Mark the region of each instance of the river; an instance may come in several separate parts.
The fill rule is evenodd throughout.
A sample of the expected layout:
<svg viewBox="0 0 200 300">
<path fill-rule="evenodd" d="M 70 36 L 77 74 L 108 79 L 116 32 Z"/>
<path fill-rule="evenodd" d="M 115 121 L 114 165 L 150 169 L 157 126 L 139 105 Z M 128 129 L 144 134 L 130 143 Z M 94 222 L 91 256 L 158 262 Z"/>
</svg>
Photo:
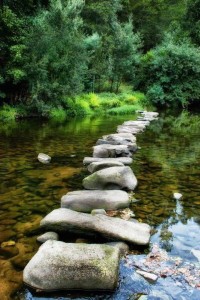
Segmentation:
<svg viewBox="0 0 200 300">
<path fill-rule="evenodd" d="M 15 245 L 8 247 L 0 247 L 0 299 L 56 299 L 49 296 L 39 298 L 30 291 L 22 287 L 22 271 L 24 267 L 38 249 L 36 238 L 40 220 L 53 209 L 59 207 L 61 196 L 70 191 L 82 188 L 81 183 L 87 172 L 83 167 L 82 162 L 84 156 L 91 156 L 96 140 L 104 134 L 114 133 L 117 126 L 127 120 L 134 120 L 136 116 L 89 117 L 82 119 L 73 119 L 64 123 L 49 122 L 40 120 L 25 120 L 7 124 L 1 124 L 0 134 L 0 242 L 13 241 Z M 161 115 L 159 119 L 155 121 L 142 133 L 137 136 L 137 143 L 140 148 L 134 156 L 132 167 L 139 183 L 134 196 L 137 201 L 131 205 L 135 218 L 152 226 L 153 232 L 151 243 L 157 243 L 172 255 L 177 255 L 189 261 L 197 260 L 192 251 L 200 249 L 200 195 L 199 191 L 200 181 L 200 116 L 183 112 L 182 114 L 174 116 Z M 53 157 L 50 165 L 43 165 L 36 159 L 39 152 L 45 153 Z M 99 296 L 84 296 L 79 299 L 105 299 L 106 295 Z M 180 192 L 183 196 L 180 201 L 173 198 L 174 192 Z M 59 299 L 78 299 L 76 296 L 61 295 Z M 120 288 L 114 299 L 120 299 Z M 141 250 L 135 249 L 135 253 L 141 253 Z"/>
</svg>

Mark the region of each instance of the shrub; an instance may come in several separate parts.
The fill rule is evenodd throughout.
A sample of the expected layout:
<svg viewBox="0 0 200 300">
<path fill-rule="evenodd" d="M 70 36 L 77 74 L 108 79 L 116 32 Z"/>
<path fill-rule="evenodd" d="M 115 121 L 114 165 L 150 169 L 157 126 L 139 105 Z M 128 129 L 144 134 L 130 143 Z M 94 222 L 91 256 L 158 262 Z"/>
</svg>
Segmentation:
<svg viewBox="0 0 200 300">
<path fill-rule="evenodd" d="M 164 41 L 161 45 L 147 53 L 143 58 L 142 62 L 143 66 L 143 73 L 142 84 L 147 94 L 147 97 L 152 104 L 163 106 L 180 106 L 184 107 L 193 101 L 199 100 L 200 90 L 200 50 L 192 45 L 187 40 L 178 42 L 169 39 Z"/>
<path fill-rule="evenodd" d="M 50 116 L 49 114 L 50 119 L 61 122 L 65 120 L 67 116 L 66 111 L 64 109 L 60 108 L 53 108 L 50 112 Z"/>
<path fill-rule="evenodd" d="M 8 121 L 9 119 L 9 121 L 14 120 L 17 118 L 17 109 L 13 107 L 6 104 L 4 104 L 2 108 L 0 110 L 0 120 L 4 121 Z"/>
</svg>

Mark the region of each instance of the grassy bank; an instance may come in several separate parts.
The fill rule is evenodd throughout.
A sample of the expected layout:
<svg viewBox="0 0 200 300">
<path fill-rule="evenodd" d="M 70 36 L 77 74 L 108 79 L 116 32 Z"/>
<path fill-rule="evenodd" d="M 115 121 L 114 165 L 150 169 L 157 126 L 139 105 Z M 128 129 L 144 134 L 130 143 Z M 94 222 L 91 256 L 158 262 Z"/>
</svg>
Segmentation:
<svg viewBox="0 0 200 300">
<path fill-rule="evenodd" d="M 72 98 L 65 97 L 59 105 L 40 103 L 36 106 L 31 106 L 19 105 L 15 106 L 3 105 L 0 110 L 0 120 L 8 121 L 21 118 L 36 117 L 44 117 L 55 120 L 63 121 L 69 117 L 78 116 L 82 116 L 99 114 L 118 115 L 122 115 L 134 113 L 135 111 L 144 109 L 146 100 L 144 94 L 137 92 L 132 92 L 126 88 L 126 90 L 122 91 L 118 94 L 110 93 L 101 93 L 97 94 L 93 93 L 85 93 Z"/>
</svg>

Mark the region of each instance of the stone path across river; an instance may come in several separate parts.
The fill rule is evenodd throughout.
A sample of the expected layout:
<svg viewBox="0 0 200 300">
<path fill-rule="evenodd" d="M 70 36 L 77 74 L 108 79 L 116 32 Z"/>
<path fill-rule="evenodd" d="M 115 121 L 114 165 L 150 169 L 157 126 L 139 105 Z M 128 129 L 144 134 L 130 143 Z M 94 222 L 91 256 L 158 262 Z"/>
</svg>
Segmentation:
<svg viewBox="0 0 200 300">
<path fill-rule="evenodd" d="M 77 289 L 86 290 L 112 290 L 116 288 L 118 279 L 119 259 L 121 251 L 117 244 L 75 244 L 65 243 L 58 240 L 60 232 L 66 236 L 69 234 L 77 234 L 85 236 L 97 235 L 109 240 L 122 241 L 130 244 L 143 245 L 148 245 L 150 238 L 150 226 L 135 220 L 124 220 L 116 217 L 111 217 L 106 211 L 128 208 L 130 203 L 130 198 L 127 191 L 133 191 L 137 185 L 137 180 L 132 170 L 128 165 L 133 161 L 131 157 L 137 149 L 136 139 L 135 134 L 143 132 L 150 122 L 158 117 L 158 113 L 152 112 L 140 112 L 141 116 L 135 121 L 128 121 L 117 127 L 117 133 L 104 136 L 97 141 L 97 145 L 93 147 L 93 157 L 87 157 L 83 160 L 84 165 L 88 165 L 88 169 L 92 174 L 86 177 L 83 181 L 83 186 L 86 190 L 71 192 L 61 198 L 61 207 L 53 211 L 44 218 L 41 222 L 41 227 L 46 232 L 51 231 L 51 234 L 47 235 L 47 239 L 41 239 L 45 242 L 24 269 L 23 279 L 25 284 L 35 289 L 44 291 Z M 98 215 L 90 212 L 95 210 L 98 210 Z M 57 233 L 54 240 L 52 232 Z"/>
</svg>

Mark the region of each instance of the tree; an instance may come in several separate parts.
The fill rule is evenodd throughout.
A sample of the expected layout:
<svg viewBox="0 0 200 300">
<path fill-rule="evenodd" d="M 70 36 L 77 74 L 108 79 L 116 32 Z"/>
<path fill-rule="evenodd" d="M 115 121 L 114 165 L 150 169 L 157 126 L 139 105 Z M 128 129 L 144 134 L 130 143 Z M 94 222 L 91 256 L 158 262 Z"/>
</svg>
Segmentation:
<svg viewBox="0 0 200 300">
<path fill-rule="evenodd" d="M 189 40 L 178 40 L 171 35 L 167 34 L 162 44 L 151 50 L 143 57 L 143 76 L 142 81 L 143 89 L 147 94 L 147 96 L 151 103 L 160 106 L 168 106 L 175 107 L 180 106 L 184 107 L 192 103 L 199 101 L 200 96 L 200 51 L 198 48 L 191 44 Z"/>
<path fill-rule="evenodd" d="M 49 10 L 41 10 L 32 20 L 31 25 L 32 23 L 31 29 L 27 36 L 27 57 L 28 57 L 25 68 L 28 78 L 30 91 L 32 98 L 35 102 L 42 101 L 48 103 L 50 102 L 59 103 L 64 96 L 79 93 L 83 88 L 83 83 L 84 77 L 87 67 L 87 54 L 84 42 L 84 36 L 81 31 L 82 25 L 82 21 L 80 14 L 84 4 L 84 0 L 70 0 L 66 1 L 58 0 L 55 1 L 51 0 Z"/>
<path fill-rule="evenodd" d="M 111 80 L 111 90 L 118 92 L 119 87 L 121 82 L 126 79 L 128 81 L 133 81 L 136 71 L 137 66 L 140 60 L 140 55 L 139 51 L 141 47 L 141 42 L 139 34 L 134 34 L 131 18 L 128 23 L 122 24 L 116 21 L 115 28 L 113 38 L 113 50 L 111 56 L 110 76 Z"/>
<path fill-rule="evenodd" d="M 26 75 L 22 67 L 23 63 L 23 53 L 25 48 L 24 43 L 24 20 L 20 18 L 7 6 L 3 6 L 0 12 L 0 35 L 1 39 L 0 48 L 1 52 L 0 61 L 1 66 L 0 71 L 0 97 L 9 99 L 10 102 L 13 103 L 19 99 L 22 95 L 23 88 L 25 83 L 24 80 Z"/>
<path fill-rule="evenodd" d="M 188 32 L 193 42 L 199 46 L 200 44 L 200 0 L 190 0 L 188 4 L 187 11 L 186 15 L 184 19 L 183 24 L 184 29 Z"/>
</svg>

